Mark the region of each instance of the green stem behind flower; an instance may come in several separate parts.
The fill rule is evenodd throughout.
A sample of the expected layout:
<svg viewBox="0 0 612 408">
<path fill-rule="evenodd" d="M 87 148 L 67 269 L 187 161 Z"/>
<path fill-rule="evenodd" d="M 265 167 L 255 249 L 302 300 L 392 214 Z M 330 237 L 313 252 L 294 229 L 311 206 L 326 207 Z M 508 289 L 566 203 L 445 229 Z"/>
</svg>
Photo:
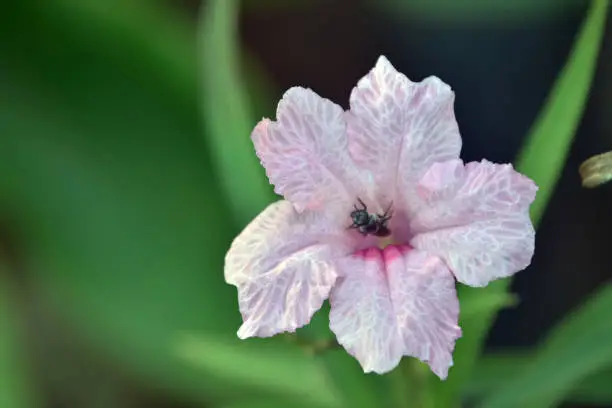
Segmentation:
<svg viewBox="0 0 612 408">
<path fill-rule="evenodd" d="M 430 375 L 430 370 L 427 365 L 414 358 L 404 358 L 400 363 L 398 367 L 388 375 L 391 381 L 393 406 L 399 408 L 433 408 L 435 403 L 429 389 L 428 383 L 434 379 Z"/>
<path fill-rule="evenodd" d="M 420 407 L 415 402 L 419 400 L 418 391 L 414 386 L 415 384 L 407 374 L 403 366 L 407 364 L 405 358 L 397 368 L 387 375 L 391 386 L 391 400 L 394 408 Z"/>
</svg>

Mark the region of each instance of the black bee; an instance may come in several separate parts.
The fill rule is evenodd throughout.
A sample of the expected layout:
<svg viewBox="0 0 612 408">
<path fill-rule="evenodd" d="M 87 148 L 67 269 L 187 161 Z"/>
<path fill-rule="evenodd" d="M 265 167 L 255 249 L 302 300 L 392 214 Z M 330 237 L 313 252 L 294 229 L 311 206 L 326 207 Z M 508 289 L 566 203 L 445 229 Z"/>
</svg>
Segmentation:
<svg viewBox="0 0 612 408">
<path fill-rule="evenodd" d="M 353 222 L 349 228 L 358 229 L 361 234 L 365 236 L 369 234 L 379 237 L 384 237 L 389 236 L 391 232 L 387 226 L 387 222 L 391 219 L 393 213 L 389 213 L 391 206 L 382 214 L 371 214 L 367 212 L 367 207 L 362 200 L 358 198 L 361 208 L 354 205 L 354 210 L 349 214 Z"/>
</svg>

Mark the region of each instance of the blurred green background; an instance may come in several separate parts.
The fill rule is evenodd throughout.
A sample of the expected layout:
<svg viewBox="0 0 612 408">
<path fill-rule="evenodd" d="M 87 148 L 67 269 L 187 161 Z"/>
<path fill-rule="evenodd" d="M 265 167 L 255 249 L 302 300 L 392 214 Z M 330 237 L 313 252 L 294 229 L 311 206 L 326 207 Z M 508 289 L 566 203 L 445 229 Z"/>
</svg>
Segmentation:
<svg viewBox="0 0 612 408">
<path fill-rule="evenodd" d="M 348 0 L 130 0 L 25 0 L 0 4 L 0 408 L 160 408 L 164 407 L 279 408 L 368 408 L 612 406 L 612 290 L 608 241 L 612 225 L 612 187 L 582 191 L 576 167 L 589 156 L 612 148 L 612 82 L 608 1 L 386 0 L 380 2 Z M 364 375 L 358 364 L 341 349 L 314 356 L 285 337 L 239 341 L 235 334 L 240 322 L 235 288 L 223 283 L 223 257 L 233 237 L 275 197 L 249 141 L 250 131 L 262 116 L 274 117 L 275 105 L 285 89 L 296 84 L 308 87 L 346 107 L 350 90 L 382 53 L 413 81 L 435 74 L 455 88 L 457 115 L 464 140 L 463 159 L 512 162 L 541 186 L 531 215 L 539 228 L 533 265 L 514 279 L 497 282 L 485 289 L 460 289 L 463 338 L 459 339 L 448 381 L 442 383 L 420 364 L 406 358 L 395 372 L 384 376 Z M 331 340 L 325 309 L 298 336 L 302 343 Z"/>
</svg>

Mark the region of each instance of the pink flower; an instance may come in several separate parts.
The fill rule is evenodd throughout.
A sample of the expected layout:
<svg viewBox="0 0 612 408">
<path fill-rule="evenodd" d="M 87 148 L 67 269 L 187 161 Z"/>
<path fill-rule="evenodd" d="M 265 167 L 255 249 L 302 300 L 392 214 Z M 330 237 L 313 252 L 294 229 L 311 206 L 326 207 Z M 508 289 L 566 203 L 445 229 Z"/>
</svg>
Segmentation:
<svg viewBox="0 0 612 408">
<path fill-rule="evenodd" d="M 226 256 L 225 280 L 237 288 L 243 323 L 238 332 L 239 338 L 268 337 L 306 325 L 328 297 L 331 305 L 330 326 L 340 344 L 359 361 L 365 372 L 385 373 L 397 366 L 402 356 L 413 356 L 423 361 L 443 380 L 448 374 L 456 339 L 462 335 L 458 323 L 459 306 L 454 280 L 472 286 L 485 286 L 492 280 L 509 276 L 531 264 L 535 234 L 528 212 L 538 187 L 507 164 L 494 164 L 485 160 L 465 164 L 458 158 L 462 142 L 453 110 L 454 94 L 450 87 L 434 76 L 414 84 L 381 56 L 371 72 L 358 82 L 351 95 L 349 112 L 309 90 L 295 86 L 287 91 L 278 106 L 276 123 L 264 118 L 251 133 L 255 149 L 276 192 L 286 199 L 270 205 L 236 238 Z M 389 238 L 351 228 L 351 212 L 360 207 L 359 198 L 366 204 L 369 215 L 381 214 L 391 207 L 391 218 L 384 224 L 390 232 Z"/>
</svg>

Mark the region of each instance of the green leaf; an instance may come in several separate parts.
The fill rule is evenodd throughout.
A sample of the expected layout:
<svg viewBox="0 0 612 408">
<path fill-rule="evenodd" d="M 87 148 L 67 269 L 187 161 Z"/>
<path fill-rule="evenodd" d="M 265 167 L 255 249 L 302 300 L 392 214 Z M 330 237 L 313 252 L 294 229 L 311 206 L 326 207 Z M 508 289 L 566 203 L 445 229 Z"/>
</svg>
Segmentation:
<svg viewBox="0 0 612 408">
<path fill-rule="evenodd" d="M 483 293 L 477 294 L 479 295 L 466 297 L 461 304 L 461 316 L 460 318 L 463 323 L 473 320 L 480 320 L 483 315 L 487 315 L 493 311 L 498 311 L 507 308 L 516 306 L 518 303 L 518 299 L 515 295 L 508 293 L 483 291 Z"/>
<path fill-rule="evenodd" d="M 567 400 L 572 402 L 584 404 L 597 405 L 605 407 L 608 407 L 612 405 L 612 387 L 609 386 L 612 384 L 612 366 L 610 368 L 588 376 L 575 386 L 567 397 Z"/>
<path fill-rule="evenodd" d="M 237 32 L 238 3 L 234 0 L 211 0 L 201 11 L 199 35 L 201 58 L 203 91 L 202 96 L 205 124 L 208 131 L 208 141 L 212 150 L 212 158 L 230 207 L 239 225 L 244 225 L 275 199 L 262 167 L 257 159 L 250 135 L 257 121 L 250 108 L 243 78 L 240 71 Z"/>
<path fill-rule="evenodd" d="M 57 2 L 12 2 L 9 13 L 0 13 L 0 47 L 3 64 L 0 79 L 0 203 L 24 241 L 20 242 L 28 273 L 49 303 L 83 339 L 141 381 L 207 403 L 228 402 L 239 397 L 290 399 L 316 393 L 321 402 L 330 400 L 325 387 L 311 388 L 319 371 L 315 359 L 271 352 L 283 341 L 273 340 L 246 344 L 235 337 L 240 323 L 235 289 L 223 282 L 223 257 L 236 231 L 222 191 L 215 179 L 202 138 L 195 64 L 195 30 L 176 29 L 173 15 L 156 9 L 153 2 L 105 3 L 62 0 Z M 278 385 L 245 382 L 238 372 L 223 375 L 187 364 L 175 354 L 178 334 L 197 333 L 222 353 L 229 347 L 245 346 L 245 353 L 222 354 L 230 367 L 243 366 L 260 353 L 294 362 L 293 371 L 278 372 L 288 364 L 272 365 L 264 374 L 307 379 L 288 390 Z M 212 365 L 218 351 L 209 347 Z"/>
<path fill-rule="evenodd" d="M 483 356 L 478 362 L 475 367 L 470 380 L 466 385 L 464 389 L 464 396 L 472 398 L 481 398 L 485 395 L 489 394 L 493 390 L 502 386 L 510 379 L 522 373 L 526 365 L 528 365 L 532 357 L 532 353 L 525 353 L 513 352 L 507 351 Z"/>
<path fill-rule="evenodd" d="M 0 265 L 0 407 L 21 408 L 32 408 L 40 405 L 31 386 L 24 347 L 23 328 L 19 319 L 20 309 L 12 286 L 8 281 L 4 265 Z"/>
<path fill-rule="evenodd" d="M 110 52 L 102 48 L 110 43 L 121 45 L 115 48 L 114 54 L 125 54 L 126 67 L 130 66 L 129 61 L 138 60 L 144 67 L 148 64 L 156 68 L 148 74 L 157 76 L 156 88 L 163 89 L 173 99 L 182 101 L 190 109 L 194 109 L 198 94 L 194 92 L 197 83 L 195 29 L 190 25 L 185 24 L 173 8 L 163 7 L 156 7 L 150 2 L 125 2 L 121 0 L 107 0 L 102 2 L 74 0 L 56 0 L 49 4 L 43 5 L 30 1 L 18 6 L 18 13 L 27 13 L 28 20 L 23 23 L 32 25 L 34 29 L 43 31 L 51 21 L 53 26 L 62 25 L 82 34 L 93 52 L 100 49 Z M 53 41 L 39 43 L 34 52 L 48 52 L 55 50 Z M 68 69 L 68 73 L 75 73 Z"/>
<path fill-rule="evenodd" d="M 557 81 L 544 107 L 530 133 L 516 163 L 517 169 L 534 179 L 540 188 L 531 209 L 531 215 L 534 222 L 539 223 L 554 191 L 554 187 L 560 177 L 575 133 L 580 123 L 589 94 L 595 70 L 605 26 L 608 4 L 608 0 L 593 0 L 570 56 Z"/>
<path fill-rule="evenodd" d="M 244 400 L 238 401 L 225 405 L 221 405 L 220 408 L 322 408 L 322 407 L 301 401 L 292 401 L 273 399 L 264 399 L 262 400 L 250 400 L 246 401 Z"/>
<path fill-rule="evenodd" d="M 604 28 L 607 4 L 606 0 L 595 0 L 592 4 L 569 57 L 554 86 L 545 105 L 530 132 L 516 163 L 517 170 L 532 178 L 539 187 L 536 199 L 531 209 L 532 222 L 537 226 L 551 197 L 561 173 L 574 135 L 583 113 L 594 73 Z M 471 373 L 489 329 L 497 313 L 497 309 L 492 309 L 487 313 L 483 314 L 480 319 L 462 323 L 463 337 L 458 340 L 454 355 L 455 363 L 447 381 L 442 383 L 438 382 L 432 391 L 436 396 L 436 406 L 449 407 L 459 399 L 461 390 L 466 382 L 470 379 Z M 485 289 L 462 287 L 458 290 L 462 304 L 472 297 L 491 296 L 507 292 L 511 279 L 504 279 L 492 283 Z"/>
<path fill-rule="evenodd" d="M 575 385 L 588 376 L 612 365 L 612 319 L 608 316 L 612 306 L 612 283 L 601 289 L 598 293 L 591 297 L 588 302 L 558 325 L 547 337 L 546 341 L 539 347 L 533 358 L 520 374 L 514 377 L 498 388 L 492 391 L 482 404 L 482 408 L 527 407 L 551 407 L 560 404 Z"/>
<path fill-rule="evenodd" d="M 512 352 L 502 354 L 486 355 L 477 364 L 470 382 L 465 389 L 465 395 L 469 398 L 481 398 L 494 392 L 512 379 L 522 375 L 533 358 L 532 353 L 524 354 Z M 583 379 L 569 391 L 566 400 L 573 403 L 607 406 L 612 404 L 612 369 L 612 363 L 611 367 L 587 376 Z"/>
<path fill-rule="evenodd" d="M 293 395 L 322 407 L 338 407 L 340 403 L 333 390 L 320 365 L 314 364 L 312 358 L 305 358 L 305 354 L 300 350 L 287 344 L 283 348 L 281 344 L 274 344 L 273 347 L 264 348 L 254 340 L 238 344 L 228 343 L 210 336 L 203 338 L 191 336 L 184 336 L 177 341 L 177 352 L 185 361 L 198 367 L 210 375 L 243 387 L 249 387 L 272 392 L 280 390 L 289 395 Z"/>
</svg>

